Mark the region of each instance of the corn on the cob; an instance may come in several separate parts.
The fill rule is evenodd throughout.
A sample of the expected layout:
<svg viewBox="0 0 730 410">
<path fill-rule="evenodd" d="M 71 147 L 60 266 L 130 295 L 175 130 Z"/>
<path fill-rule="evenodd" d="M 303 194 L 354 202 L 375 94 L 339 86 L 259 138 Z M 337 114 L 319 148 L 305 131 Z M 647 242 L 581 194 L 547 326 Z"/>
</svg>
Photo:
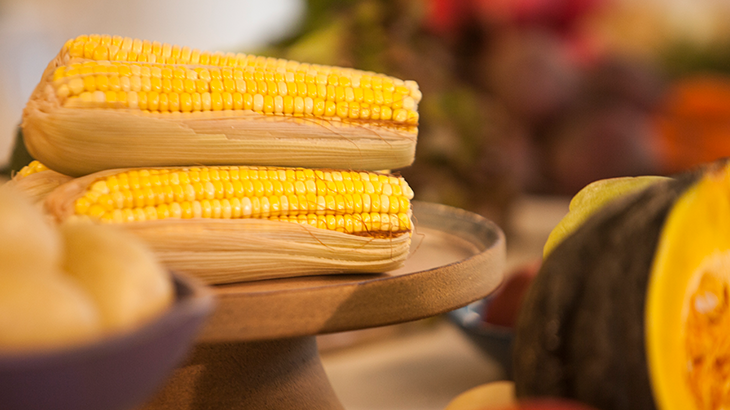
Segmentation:
<svg viewBox="0 0 730 410">
<path fill-rule="evenodd" d="M 37 160 L 33 160 L 27 165 L 20 169 L 14 177 L 21 178 L 34 174 L 41 172 L 48 171 L 49 168 Z"/>
<path fill-rule="evenodd" d="M 54 170 L 71 175 L 80 175 L 105 169 L 123 167 L 185 165 L 229 165 L 234 164 L 349 168 L 378 170 L 408 166 L 413 160 L 417 136 L 418 106 L 421 94 L 416 83 L 370 72 L 239 54 L 202 52 L 188 48 L 128 38 L 90 35 L 69 40 L 47 68 L 24 111 L 23 128 L 29 152 Z"/>
<path fill-rule="evenodd" d="M 143 238 L 170 268 L 197 275 L 209 283 L 218 283 L 275 277 L 351 272 L 381 272 L 401 266 L 408 253 L 412 225 L 410 201 L 414 193 L 402 178 L 380 173 L 316 169 L 222 166 L 205 167 L 109 170 L 79 178 L 59 188 L 46 198 L 46 209 L 59 220 L 82 219 L 118 224 Z"/>
<path fill-rule="evenodd" d="M 6 184 L 27 196 L 33 202 L 38 203 L 43 200 L 45 196 L 59 186 L 71 180 L 72 177 L 51 170 L 41 163 L 33 160 L 30 164 L 24 167 L 9 181 Z"/>
</svg>

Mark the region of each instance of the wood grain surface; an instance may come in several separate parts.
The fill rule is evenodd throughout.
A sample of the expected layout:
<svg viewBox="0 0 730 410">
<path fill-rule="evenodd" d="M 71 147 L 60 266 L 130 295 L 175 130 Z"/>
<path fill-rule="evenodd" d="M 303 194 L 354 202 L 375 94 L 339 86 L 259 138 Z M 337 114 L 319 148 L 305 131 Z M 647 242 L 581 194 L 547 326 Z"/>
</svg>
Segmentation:
<svg viewBox="0 0 730 410">
<path fill-rule="evenodd" d="M 205 342 L 246 341 L 266 340 L 329 333 L 405 322 L 432 316 L 458 308 L 489 294 L 501 283 L 505 261 L 505 240 L 502 231 L 490 221 L 478 215 L 447 206 L 415 201 L 414 206 L 415 228 L 411 253 L 404 267 L 397 270 L 380 274 L 346 275 L 333 275 L 249 282 L 213 287 L 218 299 L 216 312 L 209 320 L 200 339 Z"/>
</svg>

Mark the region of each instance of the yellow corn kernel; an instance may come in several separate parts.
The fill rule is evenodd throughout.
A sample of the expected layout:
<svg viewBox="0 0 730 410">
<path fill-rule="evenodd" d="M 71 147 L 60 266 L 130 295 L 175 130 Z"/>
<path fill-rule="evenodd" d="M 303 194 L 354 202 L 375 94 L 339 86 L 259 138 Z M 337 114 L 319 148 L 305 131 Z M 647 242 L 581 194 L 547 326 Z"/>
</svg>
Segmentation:
<svg viewBox="0 0 730 410">
<path fill-rule="evenodd" d="M 338 117 L 350 121 L 386 120 L 416 126 L 419 118 L 417 110 L 421 95 L 416 82 L 404 81 L 382 75 L 372 75 L 356 70 L 239 54 L 215 52 L 204 52 L 174 45 L 128 38 L 92 35 L 78 37 L 67 42 L 62 50 L 70 64 L 57 66 L 51 73 L 49 79 L 63 105 L 78 108 L 122 108 L 144 111 L 154 114 L 213 111 L 251 110 L 264 115 L 313 116 L 320 118 Z M 102 97 L 94 91 L 114 91 L 118 94 L 106 94 Z M 119 91 L 127 93 L 123 98 Z M 140 92 L 148 93 L 144 98 Z M 85 91 L 92 95 L 82 95 Z"/>
<path fill-rule="evenodd" d="M 220 218 L 224 219 L 267 218 L 288 222 L 304 222 L 317 227 L 355 234 L 380 235 L 384 232 L 399 232 L 409 230 L 410 200 L 406 195 L 395 195 L 392 186 L 397 186 L 400 193 L 410 189 L 402 178 L 383 175 L 371 172 L 357 172 L 295 168 L 253 167 L 192 167 L 168 169 L 137 169 L 101 177 L 89 184 L 84 193 L 74 202 L 74 213 L 107 223 L 164 219 Z"/>
</svg>

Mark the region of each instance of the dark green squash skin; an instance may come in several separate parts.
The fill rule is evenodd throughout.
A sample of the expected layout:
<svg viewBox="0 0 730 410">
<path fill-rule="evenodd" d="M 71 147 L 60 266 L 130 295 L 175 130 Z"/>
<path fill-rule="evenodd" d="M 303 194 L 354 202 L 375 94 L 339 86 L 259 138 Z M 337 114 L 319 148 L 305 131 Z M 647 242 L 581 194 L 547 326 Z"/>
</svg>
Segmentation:
<svg viewBox="0 0 730 410">
<path fill-rule="evenodd" d="M 650 269 L 662 227 L 670 209 L 683 192 L 699 178 L 701 172 L 697 171 L 655 184 L 640 192 L 612 202 L 588 219 L 583 225 L 556 247 L 546 259 L 525 297 L 517 323 L 513 352 L 513 364 L 516 395 L 520 398 L 546 396 L 570 398 L 604 410 L 655 409 L 648 372 L 644 338 L 644 308 Z"/>
</svg>

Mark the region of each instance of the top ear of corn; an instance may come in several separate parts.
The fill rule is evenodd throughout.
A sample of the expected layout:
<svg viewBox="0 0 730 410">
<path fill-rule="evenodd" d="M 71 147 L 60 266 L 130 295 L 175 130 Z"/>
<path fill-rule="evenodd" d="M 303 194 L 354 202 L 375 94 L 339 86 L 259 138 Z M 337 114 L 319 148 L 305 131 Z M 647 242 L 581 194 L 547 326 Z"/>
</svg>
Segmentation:
<svg viewBox="0 0 730 410">
<path fill-rule="evenodd" d="M 54 170 L 71 175 L 81 175 L 107 168 L 204 164 L 209 165 L 229 165 L 233 164 L 378 169 L 390 169 L 411 165 L 415 152 L 420 94 L 417 83 L 370 72 L 233 53 L 211 53 L 172 45 L 121 37 L 91 35 L 69 40 L 46 70 L 24 111 L 23 126 L 26 144 L 31 154 Z"/>
</svg>

